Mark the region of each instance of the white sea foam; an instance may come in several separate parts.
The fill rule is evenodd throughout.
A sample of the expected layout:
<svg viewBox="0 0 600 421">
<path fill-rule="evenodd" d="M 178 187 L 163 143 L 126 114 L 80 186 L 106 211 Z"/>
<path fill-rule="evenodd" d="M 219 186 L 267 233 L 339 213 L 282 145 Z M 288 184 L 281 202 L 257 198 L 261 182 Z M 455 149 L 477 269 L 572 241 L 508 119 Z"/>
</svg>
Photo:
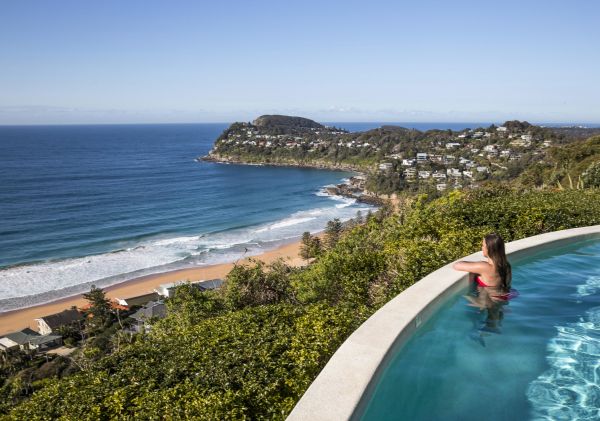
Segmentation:
<svg viewBox="0 0 600 421">
<path fill-rule="evenodd" d="M 551 367 L 530 384 L 527 391 L 527 396 L 532 404 L 534 419 L 553 420 L 595 420 L 600 419 L 600 307 L 596 307 L 587 311 L 585 317 L 581 318 L 578 322 L 556 327 L 558 333 L 549 343 L 547 360 Z M 600 277 L 591 277 L 582 285 L 578 286 L 575 296 L 579 298 L 598 293 L 600 289 Z"/>
<path fill-rule="evenodd" d="M 0 270 L 0 312 L 50 301 L 66 295 L 84 292 L 93 284 L 103 287 L 142 275 L 193 265 L 211 264 L 234 260 L 244 255 L 260 254 L 266 248 L 274 247 L 284 241 L 297 238 L 305 231 L 313 233 L 323 230 L 328 220 L 336 218 L 345 221 L 355 216 L 358 210 L 365 211 L 369 209 L 367 205 L 358 204 L 352 199 L 340 197 L 332 197 L 332 203 L 322 207 L 296 212 L 281 220 L 257 226 L 253 226 L 213 233 L 149 239 L 122 250 L 90 256 L 11 267 Z"/>
<path fill-rule="evenodd" d="M 289 218 L 276 223 L 271 224 L 267 226 L 256 230 L 255 233 L 262 233 L 267 231 L 296 225 L 304 223 L 316 219 L 315 217 L 302 217 L 300 218 Z"/>
</svg>

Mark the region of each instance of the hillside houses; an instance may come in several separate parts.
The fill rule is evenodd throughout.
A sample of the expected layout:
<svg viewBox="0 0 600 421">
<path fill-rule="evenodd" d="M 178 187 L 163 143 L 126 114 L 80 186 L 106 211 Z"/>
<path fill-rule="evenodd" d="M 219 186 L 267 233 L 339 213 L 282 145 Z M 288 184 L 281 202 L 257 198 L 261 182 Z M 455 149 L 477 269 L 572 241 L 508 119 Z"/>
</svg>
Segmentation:
<svg viewBox="0 0 600 421">
<path fill-rule="evenodd" d="M 340 168 L 345 162 L 347 167 L 356 168 L 381 180 L 396 176 L 410 181 L 412 188 L 434 188 L 443 181 L 441 174 L 465 188 L 475 187 L 489 177 L 502 178 L 513 177 L 525 168 L 517 162 L 523 159 L 542 159 L 545 149 L 553 144 L 551 134 L 543 128 L 532 126 L 525 122 L 509 121 L 500 126 L 481 127 L 456 131 L 431 130 L 426 132 L 388 125 L 362 132 L 350 132 L 329 127 L 275 128 L 267 128 L 247 123 L 233 125 L 217 140 L 211 154 L 227 157 L 234 157 L 228 162 L 275 163 L 286 165 L 292 162 L 308 166 L 328 167 L 329 162 Z"/>
</svg>

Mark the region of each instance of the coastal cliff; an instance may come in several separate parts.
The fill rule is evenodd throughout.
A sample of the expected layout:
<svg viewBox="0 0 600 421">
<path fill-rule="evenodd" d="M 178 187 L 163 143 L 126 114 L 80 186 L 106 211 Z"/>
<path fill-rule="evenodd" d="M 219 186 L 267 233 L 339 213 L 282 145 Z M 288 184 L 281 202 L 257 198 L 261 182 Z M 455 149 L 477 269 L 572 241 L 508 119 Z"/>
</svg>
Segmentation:
<svg viewBox="0 0 600 421">
<path fill-rule="evenodd" d="M 218 137 L 208 155 L 198 158 L 207 161 L 242 164 L 259 164 L 281 166 L 289 166 L 348 171 L 366 171 L 369 166 L 365 162 L 340 159 L 335 156 L 327 156 L 322 153 L 319 146 L 326 146 L 332 139 L 349 132 L 333 127 L 328 127 L 307 118 L 281 115 L 262 115 L 250 123 L 234 123 Z"/>
</svg>

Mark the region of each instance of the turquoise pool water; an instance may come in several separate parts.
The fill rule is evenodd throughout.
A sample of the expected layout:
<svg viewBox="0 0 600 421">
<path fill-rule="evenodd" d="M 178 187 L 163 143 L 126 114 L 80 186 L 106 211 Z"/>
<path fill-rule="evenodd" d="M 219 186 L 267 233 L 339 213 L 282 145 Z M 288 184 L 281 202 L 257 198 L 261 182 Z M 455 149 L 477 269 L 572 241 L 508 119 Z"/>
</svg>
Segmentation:
<svg viewBox="0 0 600 421">
<path fill-rule="evenodd" d="M 600 241 L 594 240 L 560 248 L 513 263 L 513 286 L 521 294 L 506 305 L 484 310 L 469 305 L 465 290 L 449 299 L 432 318 L 423 325 L 394 357 L 382 375 L 362 416 L 364 420 L 600 420 Z"/>
</svg>

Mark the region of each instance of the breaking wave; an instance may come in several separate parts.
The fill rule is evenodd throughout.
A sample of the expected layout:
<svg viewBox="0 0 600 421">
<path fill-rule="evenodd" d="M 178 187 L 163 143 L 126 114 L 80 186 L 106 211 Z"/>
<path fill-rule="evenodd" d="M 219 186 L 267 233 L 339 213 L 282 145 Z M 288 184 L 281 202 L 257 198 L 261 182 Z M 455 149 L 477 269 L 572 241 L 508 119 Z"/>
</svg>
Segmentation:
<svg viewBox="0 0 600 421">
<path fill-rule="evenodd" d="M 354 200 L 342 197 L 330 196 L 332 203 L 325 206 L 294 213 L 285 218 L 268 223 L 203 234 L 144 239 L 128 247 L 104 253 L 82 257 L 54 260 L 8 267 L 0 270 L 0 312 L 31 306 L 87 291 L 92 284 L 104 287 L 149 274 L 188 267 L 228 262 L 244 256 L 256 255 L 297 238 L 305 231 L 313 233 L 322 231 L 329 220 L 336 218 L 345 221 L 355 216 L 356 212 L 371 209 L 365 204 L 356 204 Z"/>
</svg>

